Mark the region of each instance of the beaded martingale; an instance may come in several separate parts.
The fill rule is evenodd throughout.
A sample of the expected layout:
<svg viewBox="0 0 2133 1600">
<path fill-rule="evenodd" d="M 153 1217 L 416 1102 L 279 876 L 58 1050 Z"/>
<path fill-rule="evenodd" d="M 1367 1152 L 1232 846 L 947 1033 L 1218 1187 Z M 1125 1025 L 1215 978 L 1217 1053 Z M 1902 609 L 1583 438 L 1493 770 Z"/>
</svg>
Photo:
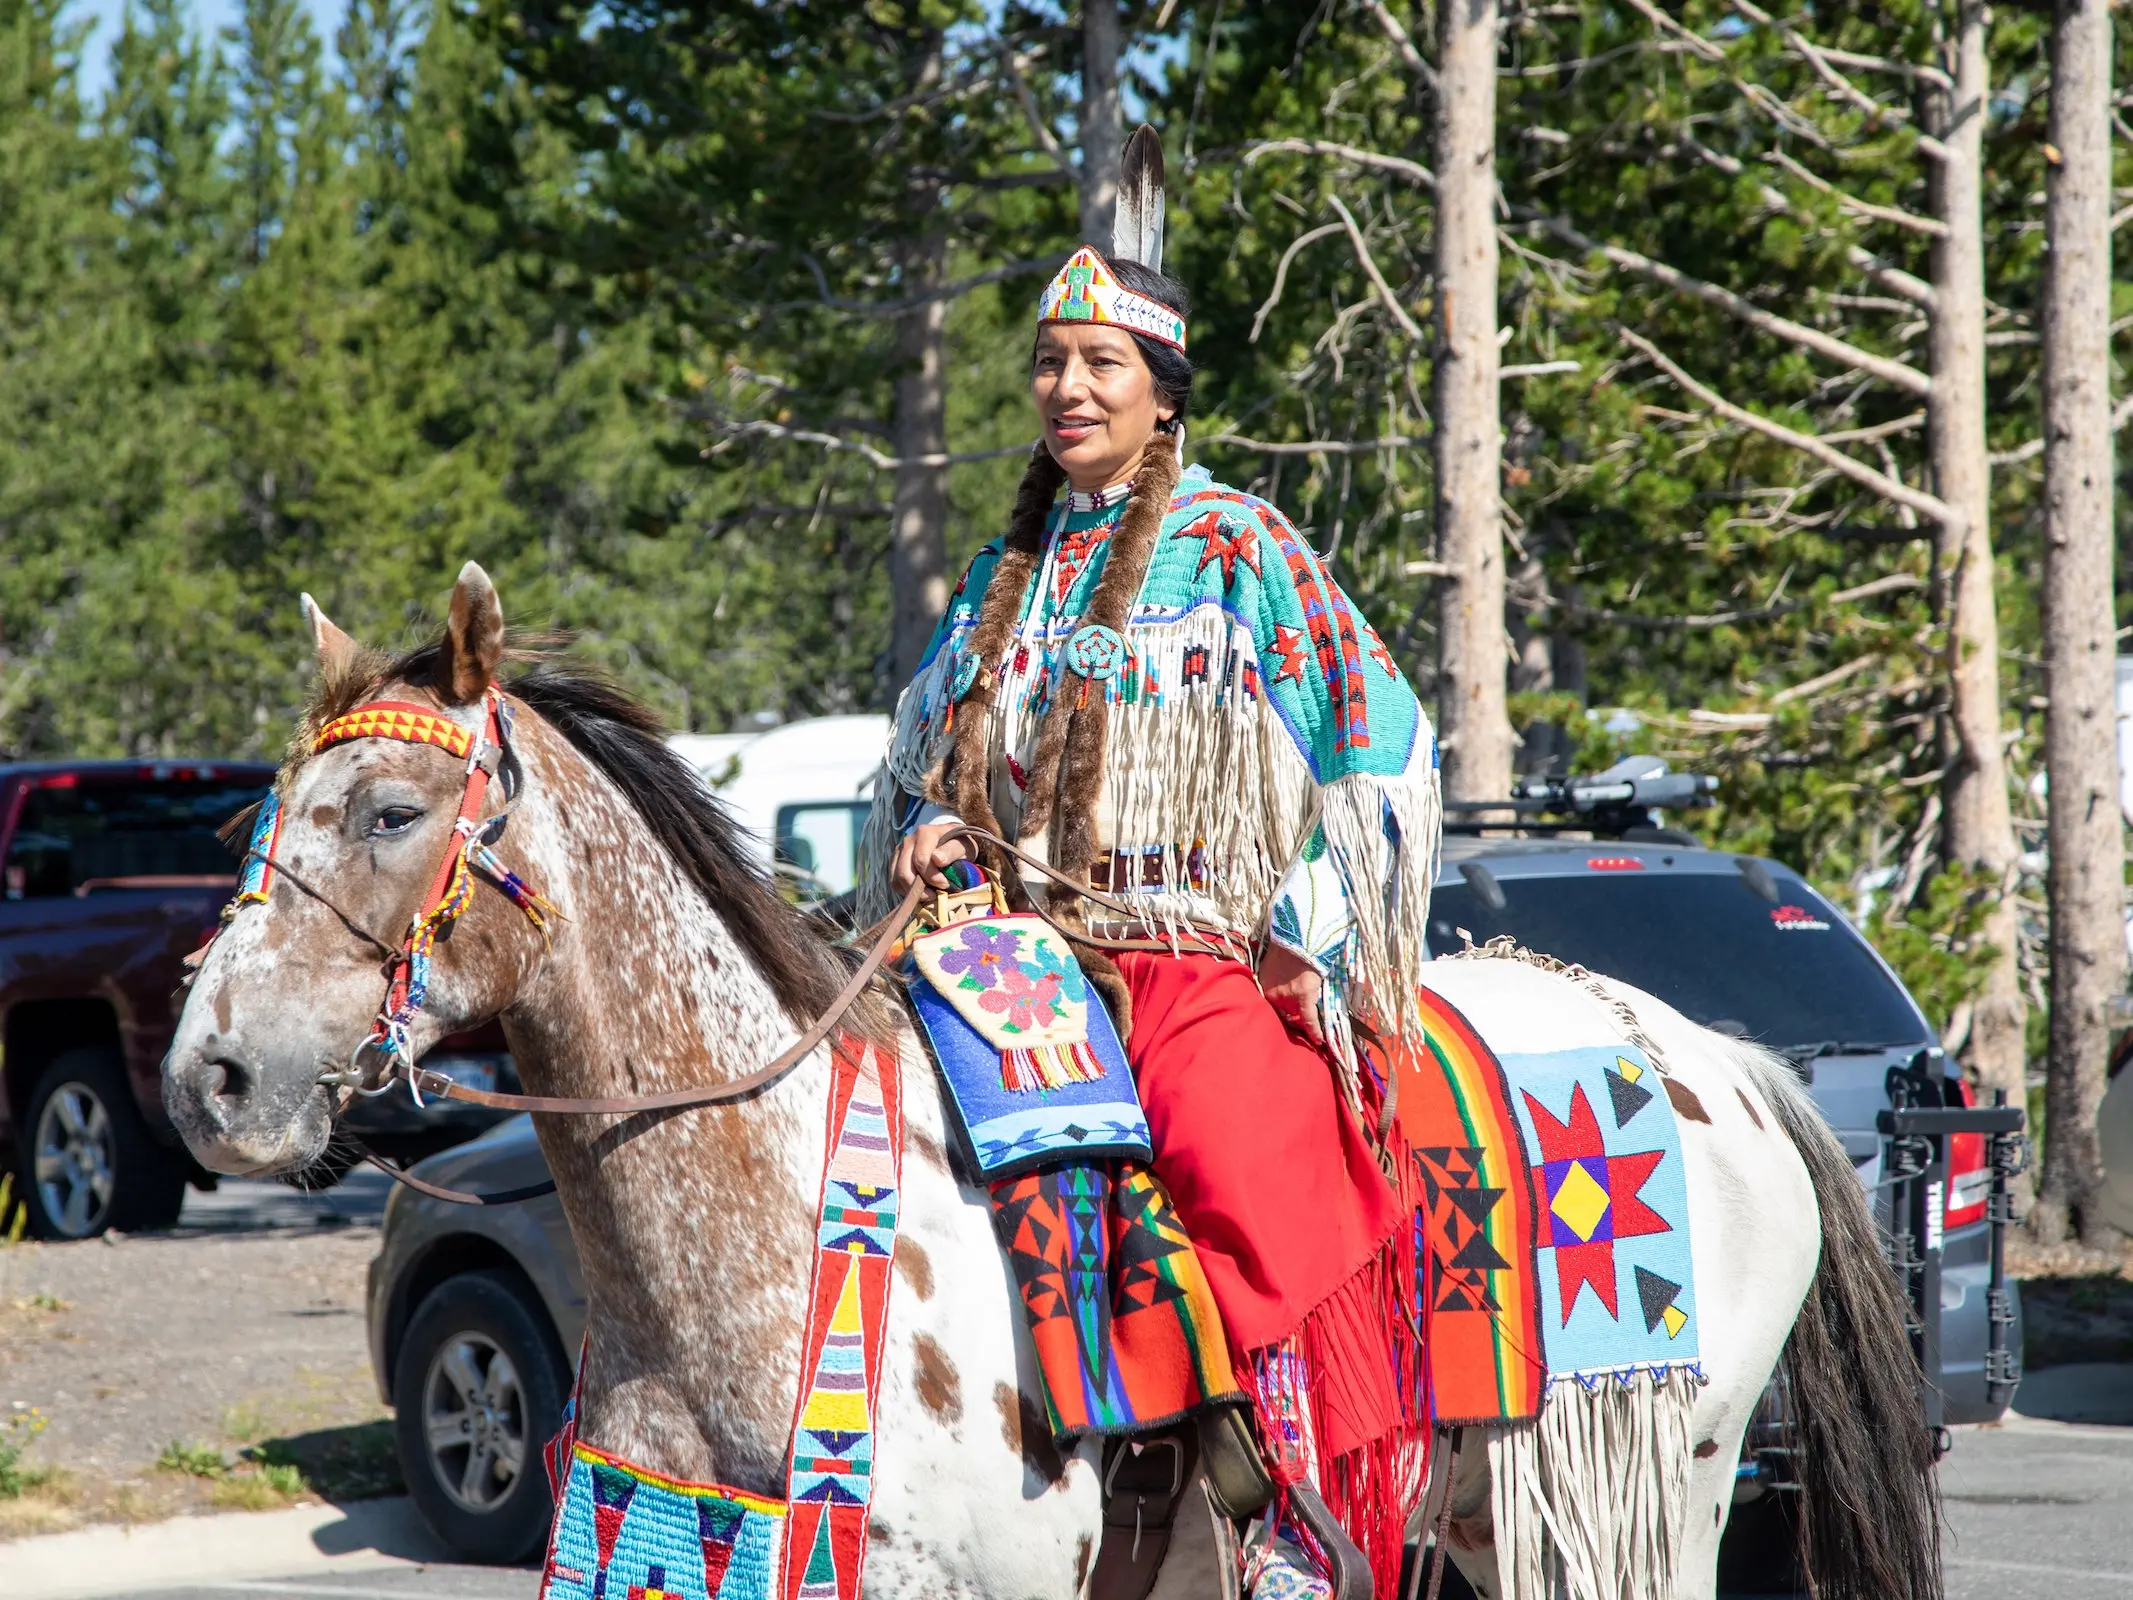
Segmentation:
<svg viewBox="0 0 2133 1600">
<path fill-rule="evenodd" d="M 858 1600 L 868 1536 L 881 1375 L 899 1204 L 902 1137 L 901 1068 L 895 1054 L 843 1036 L 833 1048 L 828 1146 L 802 1354 L 803 1387 L 796 1407 L 783 1500 L 716 1485 L 684 1483 L 637 1467 L 576 1440 L 575 1403 L 549 1458 L 559 1501 L 542 1580 L 541 1600 Z"/>
</svg>

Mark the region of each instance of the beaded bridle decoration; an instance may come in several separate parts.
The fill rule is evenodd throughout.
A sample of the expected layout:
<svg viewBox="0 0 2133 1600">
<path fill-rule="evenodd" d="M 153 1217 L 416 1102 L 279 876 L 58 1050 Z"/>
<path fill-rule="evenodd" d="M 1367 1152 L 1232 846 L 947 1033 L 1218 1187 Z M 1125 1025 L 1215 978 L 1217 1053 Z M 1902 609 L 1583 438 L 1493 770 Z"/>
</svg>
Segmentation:
<svg viewBox="0 0 2133 1600">
<path fill-rule="evenodd" d="M 485 691 L 479 734 L 424 706 L 392 700 L 369 702 L 327 723 L 312 740 L 311 754 L 354 740 L 379 738 L 433 746 L 465 761 L 465 779 L 451 840 L 397 951 L 374 939 L 387 953 L 385 998 L 369 1032 L 351 1054 L 348 1069 L 321 1079 L 368 1094 L 383 1093 L 403 1071 L 418 1106 L 423 1103 L 414 1077 L 409 1028 L 426 1003 L 435 942 L 471 903 L 477 879 L 488 881 L 518 907 L 546 942 L 557 908 L 501 862 L 493 847 L 505 829 L 519 783 L 518 764 L 511 747 L 512 715 L 509 701 L 494 683 Z M 281 825 L 279 795 L 270 795 L 259 810 L 238 891 L 225 920 L 246 903 L 267 901 L 275 875 L 288 871 L 275 860 Z M 492 781 L 502 785 L 505 808 L 485 820 L 481 815 Z M 374 1049 L 384 1065 L 375 1084 L 356 1064 Z"/>
</svg>

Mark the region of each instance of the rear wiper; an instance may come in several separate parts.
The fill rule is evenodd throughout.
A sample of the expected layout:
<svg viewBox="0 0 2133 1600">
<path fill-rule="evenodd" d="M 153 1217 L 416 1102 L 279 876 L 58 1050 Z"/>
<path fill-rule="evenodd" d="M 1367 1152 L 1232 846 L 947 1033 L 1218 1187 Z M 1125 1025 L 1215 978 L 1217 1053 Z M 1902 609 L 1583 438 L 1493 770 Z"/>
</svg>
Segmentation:
<svg viewBox="0 0 2133 1600">
<path fill-rule="evenodd" d="M 1916 1043 L 1909 1041 L 1883 1042 L 1867 1042 L 1844 1040 L 1823 1040 L 1781 1048 L 1778 1053 L 1801 1065 L 1826 1057 L 1849 1057 L 1878 1055 L 1894 1050 L 1916 1049 Z"/>
</svg>

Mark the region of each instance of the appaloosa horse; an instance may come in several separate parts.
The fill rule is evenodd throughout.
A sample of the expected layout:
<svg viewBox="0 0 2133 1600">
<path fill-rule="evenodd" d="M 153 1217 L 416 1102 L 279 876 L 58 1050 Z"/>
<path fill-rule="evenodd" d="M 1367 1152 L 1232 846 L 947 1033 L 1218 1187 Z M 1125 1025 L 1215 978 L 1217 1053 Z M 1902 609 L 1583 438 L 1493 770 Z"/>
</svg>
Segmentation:
<svg viewBox="0 0 2133 1600">
<path fill-rule="evenodd" d="M 466 765 L 423 743 L 361 738 L 314 752 L 316 730 L 362 704 L 411 702 L 477 733 L 495 682 L 512 709 L 516 794 L 499 852 L 564 914 L 543 935 L 505 896 L 473 888 L 436 952 L 404 1045 L 416 1056 L 446 1033 L 498 1016 L 530 1093 L 574 1097 L 643 1095 L 735 1079 L 775 1056 L 828 1006 L 850 970 L 750 866 L 731 823 L 638 705 L 551 660 L 508 657 L 496 591 L 471 562 L 459 578 L 442 638 L 397 660 L 363 649 L 310 606 L 321 686 L 280 781 L 279 873 L 264 902 L 239 909 L 205 955 L 164 1070 L 167 1104 L 190 1149 L 213 1170 L 239 1175 L 298 1170 L 327 1150 L 354 1047 L 379 1013 L 381 933 L 395 947 L 456 835 Z M 1805 1457 L 1809 1565 L 1824 1597 L 1937 1595 L 1935 1509 L 1908 1345 L 1852 1168 L 1780 1064 L 1692 1025 L 1647 995 L 1614 990 L 1704 1115 L 1682 1121 L 1706 1375 L 1686 1438 L 1654 1442 L 1653 1478 L 1669 1486 L 1669 1585 L 1682 1596 L 1709 1596 L 1744 1429 L 1782 1352 Z M 744 1101 L 667 1114 L 536 1119 L 579 1248 L 590 1307 L 579 1402 L 579 1438 L 660 1475 L 782 1495 L 822 1174 L 830 1068 L 821 1049 L 779 1084 Z M 910 1025 L 879 992 L 846 1022 L 901 1053 L 905 1112 L 903 1191 L 880 1399 L 866 1590 L 871 1597 L 1070 1596 L 1085 1592 L 1101 1524 L 1094 1446 L 1062 1460 L 1050 1441 L 1024 1318 L 980 1188 L 962 1176 L 942 1092 Z M 1512 961 L 1439 962 L 1429 978 L 1501 1050 L 1576 1044 L 1605 1033 L 1591 984 Z M 1553 1464 L 1499 1451 L 1462 1453 L 1451 1505 L 1454 1557 L 1484 1595 L 1504 1593 L 1493 1543 L 1531 1519 Z M 1566 1576 L 1577 1594 L 1650 1592 L 1655 1580 L 1602 1571 Z M 1213 1593 L 1211 1568 L 1174 1557 L 1158 1594 Z M 1607 1511 L 1557 1505 L 1556 1520 Z M 477 808 L 502 809 L 500 785 Z"/>
</svg>

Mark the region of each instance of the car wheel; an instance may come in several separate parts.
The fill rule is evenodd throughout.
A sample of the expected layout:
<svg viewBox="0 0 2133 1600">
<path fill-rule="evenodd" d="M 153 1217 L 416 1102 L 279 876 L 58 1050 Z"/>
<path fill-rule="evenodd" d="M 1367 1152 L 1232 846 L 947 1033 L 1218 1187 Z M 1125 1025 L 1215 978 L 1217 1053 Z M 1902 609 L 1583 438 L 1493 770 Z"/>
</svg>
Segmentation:
<svg viewBox="0 0 2133 1600">
<path fill-rule="evenodd" d="M 541 1453 L 560 1426 L 566 1380 L 542 1314 L 524 1291 L 501 1274 L 484 1272 L 451 1278 L 430 1293 L 411 1320 L 395 1365 L 394 1386 L 398 1453 L 407 1490 L 423 1520 L 456 1554 L 483 1563 L 512 1563 L 537 1555 L 549 1529 L 553 1504 Z"/>
<path fill-rule="evenodd" d="M 185 1166 L 175 1153 L 158 1146 L 136 1106 L 117 1050 L 88 1046 L 63 1053 L 50 1064 L 34 1086 L 20 1125 L 21 1168 L 28 1176 L 25 1195 L 31 1230 L 41 1238 L 67 1240 L 89 1239 L 114 1228 L 129 1231 L 172 1227 L 178 1219 L 186 1186 Z"/>
</svg>

